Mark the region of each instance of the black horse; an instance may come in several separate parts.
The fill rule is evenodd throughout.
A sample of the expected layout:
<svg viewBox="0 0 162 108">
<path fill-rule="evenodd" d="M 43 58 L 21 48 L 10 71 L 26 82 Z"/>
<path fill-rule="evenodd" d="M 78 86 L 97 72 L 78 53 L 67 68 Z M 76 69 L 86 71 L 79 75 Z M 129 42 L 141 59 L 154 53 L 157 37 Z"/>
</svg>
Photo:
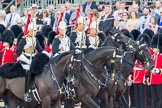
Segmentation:
<svg viewBox="0 0 162 108">
<path fill-rule="evenodd" d="M 110 61 L 112 59 L 115 52 L 115 49 L 112 47 L 108 47 L 104 46 L 106 47 L 101 47 L 95 50 L 94 50 L 83 57 L 83 58 L 78 64 L 78 61 L 77 60 L 74 64 L 74 69 L 75 73 L 79 74 L 80 78 L 80 82 L 78 86 L 75 87 L 76 95 L 78 100 L 82 103 L 81 107 L 84 108 L 100 108 L 98 104 L 96 104 L 94 100 L 92 98 L 98 94 L 100 87 L 101 80 L 100 79 L 102 73 L 104 69 L 104 66 L 107 65 L 107 61 Z"/>
<path fill-rule="evenodd" d="M 128 51 L 124 52 L 124 54 L 122 58 L 122 66 L 121 71 L 118 71 L 115 75 L 115 80 L 112 81 L 112 80 L 109 81 L 110 83 L 109 87 L 105 89 L 106 88 L 101 88 L 99 95 L 101 100 L 101 107 L 112 108 L 113 108 L 113 100 L 117 98 L 118 101 L 121 95 L 122 95 L 126 88 L 125 89 L 126 85 L 125 80 L 127 78 L 134 66 L 135 60 L 137 59 L 144 63 L 147 69 L 148 70 L 152 69 L 153 65 L 153 60 L 152 62 L 151 56 L 146 45 L 142 44 L 141 46 L 139 43 L 139 45 L 134 41 L 129 38 L 124 36 L 125 35 L 118 35 L 118 39 L 116 39 L 113 37 L 109 36 L 106 41 L 105 41 L 103 45 L 110 45 L 116 47 L 122 47 L 126 48 L 124 51 L 128 49 L 129 49 Z M 119 41 L 116 41 L 117 40 Z"/>
<path fill-rule="evenodd" d="M 43 68 L 41 67 L 43 66 L 38 64 L 41 63 L 42 56 L 37 56 L 37 55 L 34 57 L 32 62 L 30 71 L 32 72 L 39 71 L 40 68 L 42 68 L 42 72 L 39 75 L 35 76 L 34 82 L 37 88 L 38 92 L 40 96 L 40 108 L 59 108 L 61 107 L 60 102 L 60 98 L 61 100 L 64 91 L 63 86 L 64 80 L 64 76 L 66 73 L 65 69 L 66 69 L 67 64 L 69 63 L 74 52 L 73 51 L 67 52 L 61 54 L 55 58 L 52 58 L 49 63 L 48 65 Z M 4 78 L 0 77 L 0 83 L 1 85 L 0 94 L 4 94 L 6 90 L 8 90 L 14 94 L 14 96 L 15 96 L 23 101 L 24 87 L 25 82 L 24 77 L 17 77 L 12 79 Z M 17 104 L 12 102 L 16 102 L 14 98 L 12 96 L 10 100 L 9 98 L 9 102 L 11 100 L 9 107 L 14 108 L 16 108 L 17 107 L 12 105 L 16 105 Z M 33 105 L 38 103 L 34 98 L 34 96 L 32 96 L 33 98 L 33 103 L 28 103 L 28 104 L 27 108 L 33 108 Z"/>
</svg>

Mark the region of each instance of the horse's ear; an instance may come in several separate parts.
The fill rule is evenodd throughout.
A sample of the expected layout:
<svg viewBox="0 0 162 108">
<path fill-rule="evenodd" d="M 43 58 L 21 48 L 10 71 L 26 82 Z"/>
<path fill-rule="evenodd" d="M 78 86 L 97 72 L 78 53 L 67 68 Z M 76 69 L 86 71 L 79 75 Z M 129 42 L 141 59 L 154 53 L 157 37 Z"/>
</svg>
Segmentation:
<svg viewBox="0 0 162 108">
<path fill-rule="evenodd" d="M 137 41 L 137 45 L 139 45 L 143 43 L 143 39 L 141 39 Z"/>
<path fill-rule="evenodd" d="M 140 45 L 141 44 L 144 42 L 144 38 L 142 37 L 138 40 Z"/>
</svg>

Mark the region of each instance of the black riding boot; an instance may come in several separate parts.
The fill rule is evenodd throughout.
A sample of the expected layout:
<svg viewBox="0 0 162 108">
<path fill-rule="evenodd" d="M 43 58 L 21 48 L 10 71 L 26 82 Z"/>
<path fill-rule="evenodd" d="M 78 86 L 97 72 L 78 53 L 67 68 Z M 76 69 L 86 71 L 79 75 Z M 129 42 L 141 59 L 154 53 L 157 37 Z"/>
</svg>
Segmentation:
<svg viewBox="0 0 162 108">
<path fill-rule="evenodd" d="M 80 70 L 81 72 L 80 68 L 81 66 L 82 54 L 80 53 L 76 54 L 74 56 L 74 61 L 75 61 L 73 70 L 74 76 L 75 77 L 74 80 L 74 87 L 75 87 L 79 86 L 80 80 Z"/>
<path fill-rule="evenodd" d="M 25 93 L 24 98 L 25 102 L 31 102 L 32 100 L 32 99 L 29 92 L 31 79 L 31 72 L 29 71 L 27 71 L 25 81 Z"/>
</svg>

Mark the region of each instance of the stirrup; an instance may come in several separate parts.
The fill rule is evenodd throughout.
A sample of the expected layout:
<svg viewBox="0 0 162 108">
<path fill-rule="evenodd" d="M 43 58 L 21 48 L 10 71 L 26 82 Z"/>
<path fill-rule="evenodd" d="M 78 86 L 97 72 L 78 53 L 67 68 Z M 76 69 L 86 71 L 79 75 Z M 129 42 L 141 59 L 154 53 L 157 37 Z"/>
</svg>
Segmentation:
<svg viewBox="0 0 162 108">
<path fill-rule="evenodd" d="M 74 88 L 73 88 L 69 90 L 69 97 L 76 97 Z"/>
<path fill-rule="evenodd" d="M 24 97 L 24 101 L 27 102 L 31 102 L 32 100 L 32 99 L 29 93 L 25 93 Z"/>
</svg>

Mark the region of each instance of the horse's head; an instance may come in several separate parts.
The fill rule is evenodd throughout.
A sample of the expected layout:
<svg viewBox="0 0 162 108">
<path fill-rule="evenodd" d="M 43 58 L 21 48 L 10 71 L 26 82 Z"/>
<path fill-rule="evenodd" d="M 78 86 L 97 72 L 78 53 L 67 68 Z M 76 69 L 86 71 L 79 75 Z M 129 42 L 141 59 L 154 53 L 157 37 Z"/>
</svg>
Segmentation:
<svg viewBox="0 0 162 108">
<path fill-rule="evenodd" d="M 134 46 L 136 45 L 136 42 L 132 39 L 119 32 L 115 33 L 114 35 L 110 36 L 112 40 L 114 43 L 114 45 L 117 45 L 115 47 L 119 48 L 119 46 L 123 46 L 121 47 L 125 50 L 134 50 L 133 47 Z"/>
<path fill-rule="evenodd" d="M 153 61 L 150 53 L 147 45 L 145 44 L 140 44 L 140 42 L 137 42 L 138 46 L 136 46 L 136 50 L 135 55 L 136 59 L 140 60 L 145 66 L 147 72 L 148 70 L 148 72 L 153 69 L 154 65 L 154 62 Z"/>
</svg>

